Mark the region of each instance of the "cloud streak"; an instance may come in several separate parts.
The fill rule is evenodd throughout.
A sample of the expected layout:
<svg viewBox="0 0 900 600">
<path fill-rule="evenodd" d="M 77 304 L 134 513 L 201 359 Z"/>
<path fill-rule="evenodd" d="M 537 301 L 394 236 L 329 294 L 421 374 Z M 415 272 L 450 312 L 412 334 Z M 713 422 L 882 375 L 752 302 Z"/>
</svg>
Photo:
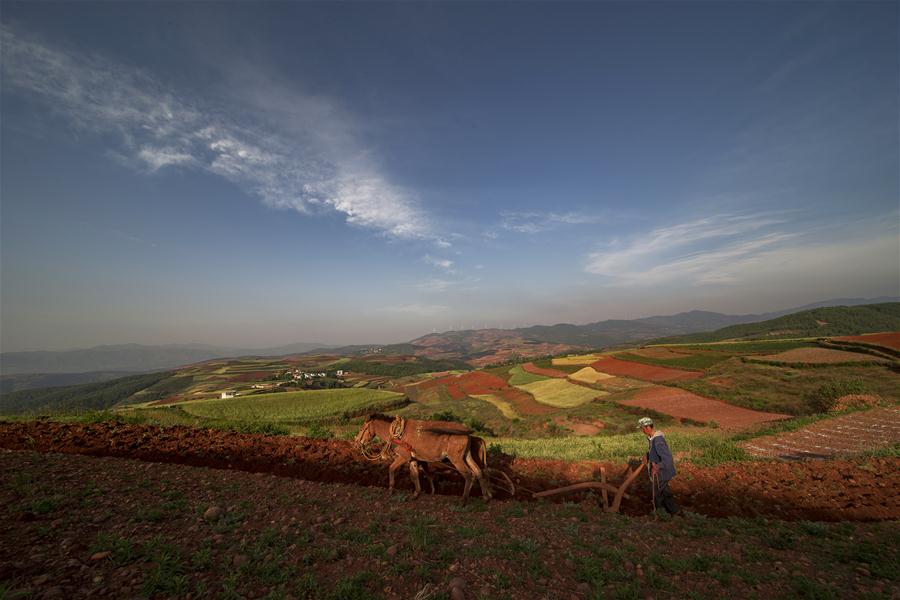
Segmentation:
<svg viewBox="0 0 900 600">
<path fill-rule="evenodd" d="M 449 271 L 451 271 L 454 264 L 452 260 L 434 257 L 430 255 L 423 256 L 423 261 L 433 266 Z"/>
<path fill-rule="evenodd" d="M 526 234 L 535 234 L 550 230 L 567 225 L 580 225 L 595 224 L 604 220 L 600 215 L 577 212 L 556 213 L 552 212 L 526 212 L 506 211 L 501 214 L 501 227 L 506 230 Z"/>
<path fill-rule="evenodd" d="M 793 233 L 778 231 L 778 226 L 785 223 L 784 218 L 776 215 L 764 214 L 760 215 L 718 215 L 662 227 L 625 241 L 616 240 L 608 244 L 606 249 L 589 253 L 585 266 L 585 272 L 610 277 L 612 285 L 652 285 L 678 281 L 684 283 L 727 283 L 740 281 L 740 274 L 731 266 L 739 262 L 745 262 L 760 253 L 780 247 L 797 235 Z"/>
<path fill-rule="evenodd" d="M 274 123 L 247 117 L 246 98 L 232 97 L 223 101 L 175 93 L 148 73 L 100 55 L 79 52 L 53 45 L 5 24 L 0 26 L 4 91 L 12 89 L 40 102 L 78 131 L 115 138 L 119 147 L 112 151 L 133 167 L 152 174 L 167 168 L 197 169 L 222 177 L 255 196 L 268 206 L 314 215 L 335 211 L 343 215 L 348 224 L 372 230 L 394 239 L 432 241 L 442 248 L 448 243 L 434 235 L 432 223 L 411 194 L 390 181 L 346 123 L 350 121 L 333 103 L 296 92 L 285 93 L 294 110 L 290 123 Z"/>
</svg>

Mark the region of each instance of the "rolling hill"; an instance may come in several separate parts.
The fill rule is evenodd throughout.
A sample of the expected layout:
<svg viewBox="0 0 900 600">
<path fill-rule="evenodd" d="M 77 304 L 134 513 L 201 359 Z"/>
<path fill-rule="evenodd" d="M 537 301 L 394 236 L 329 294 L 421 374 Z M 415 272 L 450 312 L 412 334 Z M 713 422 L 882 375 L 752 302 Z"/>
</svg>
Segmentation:
<svg viewBox="0 0 900 600">
<path fill-rule="evenodd" d="M 654 344 L 717 342 L 728 340 L 777 339 L 807 337 L 827 337 L 900 330 L 900 302 L 855 306 L 841 306 L 817 308 L 799 312 L 760 322 L 728 326 L 712 332 L 667 337 L 653 340 Z"/>
</svg>

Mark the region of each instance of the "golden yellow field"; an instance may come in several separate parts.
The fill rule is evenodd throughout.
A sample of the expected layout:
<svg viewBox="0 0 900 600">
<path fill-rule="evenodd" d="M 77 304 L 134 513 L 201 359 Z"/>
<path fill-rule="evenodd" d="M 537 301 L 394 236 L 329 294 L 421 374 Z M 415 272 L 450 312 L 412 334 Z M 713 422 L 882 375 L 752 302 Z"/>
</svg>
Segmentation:
<svg viewBox="0 0 900 600">
<path fill-rule="evenodd" d="M 569 378 L 584 383 L 593 384 L 606 379 L 613 379 L 615 376 L 600 372 L 597 371 L 591 367 L 586 367 L 568 376 Z"/>
<path fill-rule="evenodd" d="M 587 403 L 595 398 L 608 395 L 609 393 L 573 384 L 563 379 L 549 379 L 522 385 L 516 387 L 532 394 L 537 402 L 554 407 L 565 408 L 570 408 Z"/>
<path fill-rule="evenodd" d="M 552 359 L 552 365 L 566 366 L 571 365 L 588 365 L 598 360 L 601 355 L 595 354 L 587 354 L 585 355 L 581 355 L 561 357 Z"/>
<path fill-rule="evenodd" d="M 477 395 L 472 395 L 471 397 L 491 403 L 508 419 L 516 419 L 521 417 L 512 405 L 511 403 L 493 394 L 481 394 Z"/>
</svg>

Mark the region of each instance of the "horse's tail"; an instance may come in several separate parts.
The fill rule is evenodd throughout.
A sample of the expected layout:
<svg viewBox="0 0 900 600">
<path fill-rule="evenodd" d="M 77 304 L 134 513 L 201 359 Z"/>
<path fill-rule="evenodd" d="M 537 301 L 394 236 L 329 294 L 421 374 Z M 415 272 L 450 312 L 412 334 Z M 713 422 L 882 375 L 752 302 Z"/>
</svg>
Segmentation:
<svg viewBox="0 0 900 600">
<path fill-rule="evenodd" d="M 485 440 L 479 437 L 475 437 L 478 448 L 478 454 L 481 461 L 481 465 L 483 469 L 487 469 L 487 446 Z"/>
<path fill-rule="evenodd" d="M 468 451 L 466 455 L 465 462 L 479 482 L 484 497 L 488 500 L 493 496 L 488 480 L 486 442 L 481 438 L 476 436 L 470 436 L 469 439 Z"/>
</svg>

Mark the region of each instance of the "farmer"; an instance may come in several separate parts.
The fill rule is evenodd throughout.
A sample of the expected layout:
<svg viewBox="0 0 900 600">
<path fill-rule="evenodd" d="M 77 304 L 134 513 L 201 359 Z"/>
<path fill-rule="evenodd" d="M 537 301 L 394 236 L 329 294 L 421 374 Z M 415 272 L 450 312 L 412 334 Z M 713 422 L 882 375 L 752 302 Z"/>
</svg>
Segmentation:
<svg viewBox="0 0 900 600">
<path fill-rule="evenodd" d="M 669 481 L 675 476 L 676 472 L 673 458 L 663 434 L 661 431 L 654 431 L 654 424 L 651 418 L 646 417 L 639 419 L 639 428 L 648 437 L 649 447 L 647 456 L 655 511 L 662 507 L 670 514 L 677 514 L 679 509 L 668 486 Z"/>
</svg>

